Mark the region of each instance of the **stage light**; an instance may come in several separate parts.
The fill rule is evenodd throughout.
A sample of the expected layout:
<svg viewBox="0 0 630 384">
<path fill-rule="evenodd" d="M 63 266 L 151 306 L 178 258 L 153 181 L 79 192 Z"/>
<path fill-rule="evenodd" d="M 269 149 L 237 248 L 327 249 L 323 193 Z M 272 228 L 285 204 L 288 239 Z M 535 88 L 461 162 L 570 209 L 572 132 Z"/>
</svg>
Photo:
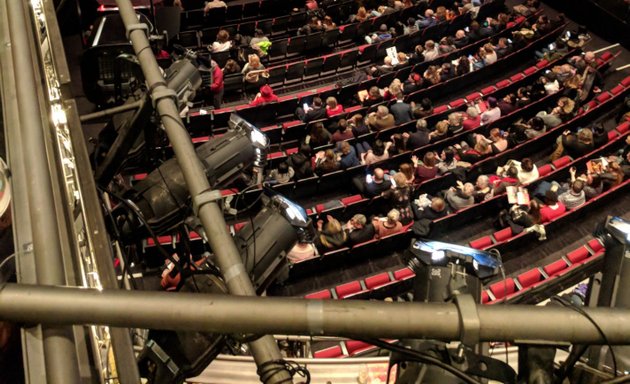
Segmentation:
<svg viewBox="0 0 630 384">
<path fill-rule="evenodd" d="M 250 276 L 258 294 L 262 293 L 267 287 L 275 281 L 287 279 L 289 264 L 285 254 L 299 241 L 312 241 L 314 234 L 312 222 L 302 207 L 283 196 L 269 190 L 265 190 L 264 206 L 258 214 L 236 234 L 235 239 L 236 244 L 239 249 L 245 267 Z"/>
<path fill-rule="evenodd" d="M 165 78 L 167 82 L 167 86 L 171 89 L 175 91 L 180 111 L 187 106 L 188 102 L 193 100 L 196 92 L 202 84 L 202 78 L 200 72 L 190 60 L 186 59 L 182 59 L 175 62 L 167 69 Z"/>
<path fill-rule="evenodd" d="M 227 132 L 220 137 L 214 138 L 197 148 L 197 155 L 201 158 L 206 169 L 206 175 L 212 188 L 222 188 L 251 169 L 258 179 L 262 173 L 262 168 L 266 157 L 268 140 L 257 128 L 238 117 L 233 115 L 231 119 L 235 120 L 239 124 L 232 124 Z M 132 201 L 138 208 L 142 214 L 144 219 L 155 233 L 162 233 L 177 227 L 190 213 L 190 197 L 180 168 L 175 158 L 165 162 L 152 172 L 125 194 L 126 198 Z"/>
</svg>

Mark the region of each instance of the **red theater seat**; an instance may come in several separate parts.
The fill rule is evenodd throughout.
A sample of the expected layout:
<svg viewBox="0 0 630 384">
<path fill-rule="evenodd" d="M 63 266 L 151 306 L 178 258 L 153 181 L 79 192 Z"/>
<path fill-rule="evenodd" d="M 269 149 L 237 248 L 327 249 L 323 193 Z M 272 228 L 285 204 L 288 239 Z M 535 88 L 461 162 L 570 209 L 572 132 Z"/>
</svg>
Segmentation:
<svg viewBox="0 0 630 384">
<path fill-rule="evenodd" d="M 466 100 L 464 99 L 458 99 L 448 104 L 452 108 L 456 108 L 460 106 L 465 104 L 466 102 Z"/>
<path fill-rule="evenodd" d="M 482 293 L 481 298 L 481 302 L 484 304 L 489 302 L 490 300 L 489 294 L 488 294 L 486 290 L 483 290 Z"/>
<path fill-rule="evenodd" d="M 571 163 L 571 158 L 568 156 L 564 156 L 554 161 L 553 162 L 554 167 L 557 169 L 565 166 Z"/>
<path fill-rule="evenodd" d="M 352 340 L 348 340 L 345 344 L 346 344 L 346 348 L 348 352 L 348 354 L 352 355 L 373 347 L 372 345 L 361 341 Z"/>
<path fill-rule="evenodd" d="M 615 131 L 609 131 L 607 135 L 609 141 L 611 141 L 615 139 L 615 138 L 619 136 L 619 135 L 620 134 Z"/>
<path fill-rule="evenodd" d="M 625 87 L 621 85 L 618 85 L 616 86 L 609 91 L 614 95 L 617 95 L 621 93 L 625 90 Z"/>
<path fill-rule="evenodd" d="M 330 290 L 323 290 L 316 292 L 306 295 L 305 298 L 310 299 L 331 299 L 332 297 Z"/>
<path fill-rule="evenodd" d="M 630 76 L 627 77 L 621 81 L 621 84 L 626 87 L 629 87 L 630 85 Z"/>
<path fill-rule="evenodd" d="M 371 276 L 365 279 L 365 285 L 367 289 L 373 289 L 376 287 L 386 284 L 390 282 L 390 279 L 389 274 L 385 272 L 374 276 Z"/>
<path fill-rule="evenodd" d="M 565 261 L 563 260 L 559 260 L 545 266 L 543 269 L 548 276 L 550 277 L 556 275 L 568 267 Z"/>
<path fill-rule="evenodd" d="M 529 75 L 528 76 L 534 73 L 538 70 L 537 66 L 533 66 L 528 68 L 523 71 L 525 75 Z"/>
<path fill-rule="evenodd" d="M 473 248 L 478 249 L 482 249 L 489 246 L 493 244 L 492 239 L 490 236 L 484 236 L 484 237 L 471 241 L 469 245 Z"/>
<path fill-rule="evenodd" d="M 501 242 L 506 240 L 512 237 L 513 233 L 512 232 L 512 228 L 508 227 L 496 232 L 495 232 L 493 236 L 497 242 Z"/>
<path fill-rule="evenodd" d="M 592 250 L 596 253 L 597 253 L 604 248 L 601 242 L 597 239 L 593 239 L 589 241 L 588 244 Z"/>
<path fill-rule="evenodd" d="M 341 199 L 341 203 L 346 206 L 359 201 L 363 200 L 363 197 L 360 195 L 354 195 L 352 196 L 346 197 Z"/>
<path fill-rule="evenodd" d="M 547 175 L 553 171 L 551 165 L 547 164 L 544 165 L 538 168 L 539 176 L 539 177 L 543 177 Z"/>
<path fill-rule="evenodd" d="M 313 355 L 314 358 L 338 358 L 342 356 L 343 356 L 343 354 L 341 346 L 337 345 L 318 351 L 314 352 Z"/>
<path fill-rule="evenodd" d="M 590 254 L 587 248 L 585 247 L 581 247 L 577 249 L 568 253 L 566 258 L 574 264 L 578 263 L 586 259 Z"/>
<path fill-rule="evenodd" d="M 515 82 L 520 80 L 526 77 L 525 76 L 525 75 L 521 73 L 518 73 L 510 77 L 510 80 L 513 82 Z"/>
<path fill-rule="evenodd" d="M 510 277 L 503 281 L 498 282 L 493 284 L 489 287 L 491 291 L 497 300 L 499 300 L 515 292 L 515 284 L 514 279 Z"/>
<path fill-rule="evenodd" d="M 435 114 L 439 114 L 444 112 L 448 110 L 448 106 L 447 105 L 443 105 L 434 108 L 433 112 L 434 116 Z"/>
<path fill-rule="evenodd" d="M 483 95 L 487 95 L 494 92 L 497 89 L 493 86 L 489 86 L 487 87 L 482 89 L 481 92 Z"/>
<path fill-rule="evenodd" d="M 596 97 L 596 99 L 599 103 L 603 103 L 610 99 L 612 97 L 610 93 L 606 91 L 604 91 Z"/>
<path fill-rule="evenodd" d="M 543 276 L 538 268 L 535 268 L 530 270 L 519 275 L 517 278 L 523 289 L 529 287 L 542 280 Z"/>
<path fill-rule="evenodd" d="M 395 279 L 398 280 L 405 280 L 407 279 L 415 276 L 414 272 L 410 269 L 408 268 L 404 268 L 399 270 L 398 270 L 393 273 Z"/>
<path fill-rule="evenodd" d="M 511 84 L 510 80 L 506 80 L 508 79 L 500 81 L 496 84 L 497 89 L 498 88 L 502 88 L 506 87 Z"/>
<path fill-rule="evenodd" d="M 616 127 L 616 131 L 623 134 L 623 133 L 627 132 L 630 128 L 630 122 L 627 121 L 623 123 Z"/>
<path fill-rule="evenodd" d="M 549 61 L 545 59 L 544 59 L 540 61 L 536 64 L 536 67 L 540 68 L 544 68 L 545 66 L 549 64 Z"/>
<path fill-rule="evenodd" d="M 361 286 L 359 282 L 360 281 L 354 281 L 347 283 L 337 286 L 335 289 L 338 298 L 344 298 L 350 295 L 358 292 L 361 291 Z"/>
</svg>

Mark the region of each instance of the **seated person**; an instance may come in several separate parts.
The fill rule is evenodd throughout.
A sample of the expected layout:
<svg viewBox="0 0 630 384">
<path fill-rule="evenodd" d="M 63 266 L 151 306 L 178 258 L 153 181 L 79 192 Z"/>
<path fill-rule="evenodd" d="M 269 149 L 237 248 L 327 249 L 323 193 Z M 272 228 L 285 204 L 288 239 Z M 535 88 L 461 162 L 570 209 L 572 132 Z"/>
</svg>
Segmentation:
<svg viewBox="0 0 630 384">
<path fill-rule="evenodd" d="M 366 134 L 370 132 L 368 125 L 367 125 L 363 116 L 359 114 L 355 114 L 348 120 L 348 124 L 353 132 L 354 137 L 358 137 L 362 135 Z"/>
<path fill-rule="evenodd" d="M 503 175 L 499 176 L 492 181 L 493 189 L 492 196 L 497 196 L 506 192 L 508 186 L 519 186 L 518 173 L 518 169 L 514 166 L 509 166 Z"/>
<path fill-rule="evenodd" d="M 390 30 L 386 24 L 382 24 L 379 28 L 380 29 L 376 32 L 370 35 L 365 36 L 365 40 L 368 44 L 372 44 L 382 42 L 391 38 L 394 37 Z"/>
<path fill-rule="evenodd" d="M 479 203 L 484 201 L 492 197 L 492 189 L 490 186 L 489 177 L 485 175 L 480 175 L 477 179 L 475 185 L 475 190 L 473 196 L 475 203 Z"/>
<path fill-rule="evenodd" d="M 352 129 L 349 125 L 346 119 L 340 119 L 337 124 L 338 129 L 332 136 L 332 142 L 333 144 L 337 143 L 341 141 L 349 140 L 354 138 L 354 133 L 353 135 Z"/>
<path fill-rule="evenodd" d="M 589 200 L 597 196 L 603 192 L 604 186 L 603 180 L 607 175 L 589 171 L 588 170 L 587 174 L 583 174 L 576 178 L 577 171 L 575 167 L 570 167 L 570 179 L 571 183 L 578 179 L 583 181 L 585 183 L 584 187 L 585 199 Z"/>
<path fill-rule="evenodd" d="M 263 85 L 260 89 L 260 93 L 257 93 L 254 99 L 249 105 L 252 106 L 256 106 L 278 101 L 278 96 L 274 94 L 273 89 L 268 85 Z"/>
<path fill-rule="evenodd" d="M 404 101 L 404 96 L 402 92 L 398 92 L 395 103 L 390 105 L 391 114 L 394 116 L 395 124 L 398 125 L 402 124 L 407 123 L 413 120 L 411 105 Z"/>
<path fill-rule="evenodd" d="M 398 172 L 403 174 L 404 175 L 406 179 L 406 183 L 413 186 L 415 183 L 415 170 L 412 164 L 408 163 L 402 163 L 399 168 Z"/>
<path fill-rule="evenodd" d="M 382 192 L 389 190 L 392 186 L 389 175 L 384 172 L 382 168 L 375 168 L 372 175 L 362 176 L 362 174 L 352 179 L 353 183 L 359 192 L 367 197 L 371 197 L 380 196 Z"/>
<path fill-rule="evenodd" d="M 415 181 L 417 185 L 427 180 L 433 179 L 438 174 L 438 169 L 436 165 L 437 161 L 437 155 L 433 152 L 426 152 L 421 162 L 417 156 L 413 155 L 411 159 L 415 169 Z"/>
<path fill-rule="evenodd" d="M 348 240 L 348 245 L 354 245 L 368 241 L 373 239 L 375 235 L 375 230 L 373 225 L 370 221 L 369 224 L 364 214 L 356 214 L 346 223 L 345 230 L 347 234 Z"/>
<path fill-rule="evenodd" d="M 312 150 L 310 146 L 306 143 L 302 143 L 299 148 L 298 152 L 295 153 L 289 156 L 287 160 L 288 165 L 292 167 L 295 173 L 295 177 L 297 180 L 313 176 L 313 170 L 311 164 L 311 154 Z"/>
<path fill-rule="evenodd" d="M 241 67 L 238 63 L 238 62 L 232 59 L 228 59 L 223 69 L 222 68 L 224 75 L 239 73 L 241 72 Z"/>
<path fill-rule="evenodd" d="M 369 114 L 367 119 L 367 123 L 370 129 L 377 132 L 395 126 L 395 120 L 393 115 L 391 114 L 386 106 L 381 105 L 377 107 L 377 111 Z"/>
<path fill-rule="evenodd" d="M 412 188 L 407 182 L 407 178 L 404 174 L 397 172 L 392 176 L 393 184 L 393 188 L 382 193 L 382 197 L 390 201 L 392 207 L 398 211 L 400 215 L 399 221 L 405 226 L 413 221 L 413 215 L 410 204 Z"/>
<path fill-rule="evenodd" d="M 490 124 L 495 121 L 501 117 L 501 111 L 498 106 L 496 98 L 492 97 L 487 98 L 487 103 L 488 109 L 481 114 L 481 124 L 483 125 Z"/>
<path fill-rule="evenodd" d="M 457 30 L 455 35 L 455 39 L 453 40 L 453 44 L 454 44 L 456 48 L 461 48 L 469 44 L 470 40 L 467 36 L 464 30 Z"/>
<path fill-rule="evenodd" d="M 421 89 L 422 89 L 423 85 L 423 80 L 422 76 L 417 73 L 411 73 L 409 77 L 403 84 L 403 93 L 408 94 L 412 93 Z"/>
<path fill-rule="evenodd" d="M 562 203 L 566 207 L 567 211 L 578 207 L 585 203 L 586 199 L 584 188 L 585 184 L 582 180 L 578 179 L 572 182 L 569 190 L 563 193 L 558 196 L 558 201 Z"/>
<path fill-rule="evenodd" d="M 552 190 L 548 190 L 545 194 L 544 201 L 544 205 L 540 205 L 540 219 L 541 223 L 545 223 L 550 221 L 562 215 L 566 212 L 566 208 L 563 203 L 558 200 L 558 196 L 556 192 Z"/>
<path fill-rule="evenodd" d="M 447 215 L 448 213 L 444 199 L 437 197 L 432 197 L 430 205 L 422 208 L 417 207 L 417 205 L 413 203 L 412 207 L 416 220 L 420 220 L 424 219 L 429 220 L 433 220 L 438 219 Z"/>
<path fill-rule="evenodd" d="M 518 173 L 517 176 L 519 183 L 524 184 L 529 184 L 533 182 L 539 178 L 538 170 L 536 166 L 530 158 L 524 158 L 521 162 L 514 160 L 508 160 L 505 167 L 498 167 L 496 174 L 500 176 L 505 176 L 505 172 L 512 166 L 516 167 Z"/>
<path fill-rule="evenodd" d="M 433 106 L 432 101 L 428 98 L 424 97 L 421 101 L 419 105 L 418 103 L 414 109 L 413 108 L 413 113 L 415 118 L 424 118 L 433 114 L 434 107 Z"/>
<path fill-rule="evenodd" d="M 380 103 L 384 101 L 383 97 L 380 92 L 379 88 L 376 86 L 372 86 L 368 91 L 367 96 L 361 100 L 361 104 L 366 107 L 367 107 Z"/>
<path fill-rule="evenodd" d="M 317 233 L 314 243 L 320 255 L 330 251 L 344 247 L 347 240 L 347 234 L 342 228 L 340 222 L 331 216 L 327 215 L 325 225 L 323 220 L 317 220 Z"/>
<path fill-rule="evenodd" d="M 445 174 L 451 171 L 457 167 L 456 151 L 454 147 L 449 146 L 443 150 L 440 156 L 439 162 L 437 164 L 438 172 L 439 176 Z"/>
<path fill-rule="evenodd" d="M 457 153 L 462 161 L 470 163 L 474 163 L 478 161 L 487 156 L 492 154 L 492 148 L 485 139 L 483 140 L 478 140 L 473 148 L 466 145 L 457 144 L 454 146 L 457 151 Z"/>
<path fill-rule="evenodd" d="M 344 109 L 342 105 L 338 103 L 335 97 L 330 96 L 326 100 L 326 113 L 328 117 L 332 117 L 340 114 L 344 112 Z"/>
<path fill-rule="evenodd" d="M 353 166 L 360 165 L 360 161 L 356 154 L 355 148 L 345 141 L 340 143 L 341 157 L 339 162 L 342 169 L 346 169 Z"/>
<path fill-rule="evenodd" d="M 391 209 L 388 213 L 386 218 L 375 218 L 372 220 L 372 224 L 375 230 L 375 238 L 381 238 L 397 233 L 401 231 L 403 227 L 402 223 L 399 221 L 400 215 L 399 211 L 395 209 Z"/>
<path fill-rule="evenodd" d="M 315 171 L 319 175 L 336 171 L 341 168 L 340 164 L 335 153 L 331 148 L 325 151 L 321 151 L 316 154 Z"/>
<path fill-rule="evenodd" d="M 291 181 L 295 174 L 293 168 L 287 164 L 288 163 L 284 161 L 277 165 L 279 166 L 275 169 L 271 170 L 269 176 L 273 182 L 280 183 L 287 183 Z"/>
<path fill-rule="evenodd" d="M 407 141 L 405 145 L 408 150 L 414 150 L 423 146 L 430 142 L 430 133 L 427 127 L 427 123 L 425 119 L 418 119 L 416 126 L 416 131 L 412 133 L 408 133 L 406 132 L 402 134 L 403 138 Z"/>
<path fill-rule="evenodd" d="M 230 35 L 228 31 L 223 29 L 218 32 L 216 37 L 216 41 L 212 43 L 211 47 L 207 48 L 212 52 L 215 53 L 227 51 L 232 48 L 232 42 L 230 39 Z"/>
<path fill-rule="evenodd" d="M 331 142 L 332 136 L 328 130 L 324 126 L 320 121 L 315 123 L 311 124 L 311 128 L 310 133 L 307 137 L 307 142 L 311 147 L 316 148 L 325 145 L 329 144 Z"/>
<path fill-rule="evenodd" d="M 502 98 L 500 101 L 498 101 L 497 105 L 501 111 L 501 116 L 505 116 L 515 111 L 517 108 L 515 104 L 516 100 L 516 95 L 512 93 L 510 93 Z"/>
<path fill-rule="evenodd" d="M 587 154 L 594 149 L 593 136 L 592 131 L 588 128 L 583 128 L 576 135 L 572 134 L 566 129 L 561 137 L 561 141 L 564 154 L 568 155 L 575 159 Z"/>
<path fill-rule="evenodd" d="M 315 246 L 311 243 L 301 242 L 297 242 L 293 248 L 287 253 L 287 258 L 289 262 L 293 264 L 305 260 L 310 259 L 315 257 L 317 253 Z"/>
<path fill-rule="evenodd" d="M 316 120 L 324 119 L 327 115 L 326 110 L 322 106 L 323 104 L 321 98 L 316 96 L 313 99 L 311 106 L 306 106 L 308 107 L 306 111 L 301 107 L 298 107 L 296 111 L 296 116 L 302 121 L 306 123 Z"/>
<path fill-rule="evenodd" d="M 263 57 L 267 55 L 267 51 L 271 43 L 270 42 L 268 37 L 264 33 L 262 29 L 257 28 L 255 31 L 254 36 L 250 41 L 250 47 L 253 48 L 260 57 Z"/>
<path fill-rule="evenodd" d="M 383 60 L 383 64 L 378 66 L 371 67 L 370 72 L 372 76 L 376 77 L 392 72 L 394 69 L 393 61 L 391 57 L 389 56 L 385 56 Z"/>
<path fill-rule="evenodd" d="M 463 128 L 466 132 L 474 129 L 480 126 L 481 122 L 481 118 L 479 112 L 475 106 L 469 106 L 466 111 L 466 116 L 462 123 Z"/>
<path fill-rule="evenodd" d="M 392 142 L 383 143 L 383 141 L 378 138 L 375 142 L 373 147 L 369 150 L 367 152 L 361 153 L 361 163 L 364 165 L 370 165 L 375 163 L 389 158 L 389 154 L 388 149 L 392 146 Z"/>
<path fill-rule="evenodd" d="M 462 113 L 458 112 L 453 112 L 448 115 L 448 130 L 451 135 L 457 134 L 463 130 L 463 117 Z"/>
<path fill-rule="evenodd" d="M 436 124 L 435 128 L 429 135 L 431 142 L 436 142 L 444 139 L 448 137 L 448 126 L 449 128 L 448 120 L 441 120 Z"/>
<path fill-rule="evenodd" d="M 446 200 L 450 206 L 455 211 L 474 205 L 475 201 L 474 196 L 475 190 L 474 186 L 470 183 L 462 184 L 459 180 L 456 187 L 452 187 L 447 190 L 445 194 Z"/>
</svg>

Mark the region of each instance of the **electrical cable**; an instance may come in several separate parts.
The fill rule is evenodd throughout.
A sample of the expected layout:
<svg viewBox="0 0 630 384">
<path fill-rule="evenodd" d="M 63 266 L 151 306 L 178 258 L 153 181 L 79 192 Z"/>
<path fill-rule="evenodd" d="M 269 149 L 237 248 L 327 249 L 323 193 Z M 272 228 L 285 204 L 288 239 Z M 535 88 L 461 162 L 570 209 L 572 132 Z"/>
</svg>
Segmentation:
<svg viewBox="0 0 630 384">
<path fill-rule="evenodd" d="M 305 383 L 310 384 L 311 377 L 310 373 L 307 368 L 302 366 L 296 362 L 282 359 L 277 360 L 273 360 L 264 362 L 258 367 L 257 372 L 258 376 L 262 378 L 264 374 L 268 378 L 272 377 L 278 373 L 284 371 L 288 371 L 291 377 L 288 381 L 285 380 L 281 382 L 287 382 L 293 383 L 292 378 L 294 376 L 297 374 L 300 376 L 305 378 Z M 279 365 L 281 366 L 273 369 L 273 370 L 266 372 L 265 370 L 268 365 Z"/>
<path fill-rule="evenodd" d="M 177 268 L 180 274 L 184 275 L 184 270 L 176 259 L 168 252 L 165 249 L 161 244 L 157 236 L 150 226 L 146 221 L 141 211 L 132 203 L 126 199 L 119 195 L 111 191 L 107 191 L 100 186 L 96 187 L 103 192 L 107 192 L 113 196 L 122 203 L 130 210 L 134 213 L 143 226 L 147 229 L 151 238 L 153 239 L 156 246 L 159 251 L 165 258 L 173 263 L 174 267 Z"/>
<path fill-rule="evenodd" d="M 443 369 L 469 384 L 481 384 L 481 381 L 476 379 L 462 371 L 432 356 L 410 349 L 405 348 L 379 339 L 363 339 L 359 338 L 358 340 L 374 345 L 378 347 L 409 356 L 415 360 L 425 364 L 435 365 L 436 366 Z"/>
<path fill-rule="evenodd" d="M 4 259 L 0 264 L 0 272 L 4 266 L 8 264 L 7 263 L 12 259 L 15 258 L 16 254 L 15 252 Z"/>
<path fill-rule="evenodd" d="M 617 361 L 615 353 L 612 346 L 608 340 L 605 334 L 601 328 L 594 320 L 591 316 L 579 307 L 563 298 L 558 296 L 555 296 L 550 299 L 560 303 L 560 304 L 577 312 L 583 316 L 592 323 L 599 333 L 604 341 L 605 345 L 607 345 L 610 351 L 613 365 L 613 371 L 614 377 L 618 377 L 617 370 Z"/>
</svg>

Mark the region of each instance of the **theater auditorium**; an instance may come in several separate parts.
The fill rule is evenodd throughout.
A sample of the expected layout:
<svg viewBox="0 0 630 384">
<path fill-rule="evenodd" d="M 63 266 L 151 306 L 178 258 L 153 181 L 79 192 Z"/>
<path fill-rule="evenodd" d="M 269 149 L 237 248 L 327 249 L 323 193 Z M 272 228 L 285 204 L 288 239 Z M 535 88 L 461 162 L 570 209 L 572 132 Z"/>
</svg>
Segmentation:
<svg viewBox="0 0 630 384">
<path fill-rule="evenodd" d="M 122 0 L 10 0 L 0 5 L 0 279 L 0 383 L 202 384 L 490 383 L 592 384 L 630 382 L 630 79 L 630 2 L 605 0 Z"/>
</svg>

